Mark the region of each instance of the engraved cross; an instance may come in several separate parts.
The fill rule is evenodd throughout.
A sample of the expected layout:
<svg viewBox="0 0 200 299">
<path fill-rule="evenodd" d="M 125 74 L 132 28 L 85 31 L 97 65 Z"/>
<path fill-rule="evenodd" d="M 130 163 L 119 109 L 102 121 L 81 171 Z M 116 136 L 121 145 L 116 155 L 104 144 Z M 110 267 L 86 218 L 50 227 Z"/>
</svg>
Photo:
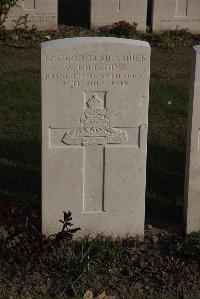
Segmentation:
<svg viewBox="0 0 200 299">
<path fill-rule="evenodd" d="M 105 166 L 105 147 L 111 145 L 119 146 L 127 143 L 128 139 L 128 136 L 126 132 L 123 128 L 113 128 L 107 116 L 107 110 L 105 105 L 106 101 L 106 92 L 93 92 L 91 96 L 85 95 L 85 104 L 84 117 L 81 119 L 82 127 L 74 129 L 68 129 L 64 134 L 61 141 L 63 144 L 71 146 L 83 146 L 83 212 L 104 212 L 104 188 Z"/>
<path fill-rule="evenodd" d="M 121 0 L 116 0 L 118 1 L 117 6 L 117 10 L 120 11 L 121 9 Z"/>
<path fill-rule="evenodd" d="M 182 17 L 180 16 L 184 17 L 188 16 L 188 0 L 176 0 L 176 17 Z"/>
<path fill-rule="evenodd" d="M 24 9 L 36 9 L 36 0 L 25 0 L 24 3 Z"/>
</svg>

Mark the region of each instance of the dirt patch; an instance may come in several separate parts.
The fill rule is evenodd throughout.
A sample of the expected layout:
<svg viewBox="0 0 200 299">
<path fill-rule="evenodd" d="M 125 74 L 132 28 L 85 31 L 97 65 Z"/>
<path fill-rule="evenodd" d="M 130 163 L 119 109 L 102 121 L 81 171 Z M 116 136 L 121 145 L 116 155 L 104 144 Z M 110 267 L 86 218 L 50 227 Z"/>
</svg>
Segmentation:
<svg viewBox="0 0 200 299">
<path fill-rule="evenodd" d="M 161 229 L 159 230 L 150 225 L 146 226 L 146 236 L 144 242 L 138 242 L 137 239 L 131 238 L 113 240 L 110 238 L 99 237 L 93 240 L 86 238 L 82 240 L 74 242 L 63 241 L 49 250 L 40 253 L 39 255 L 26 252 L 26 243 L 22 244 L 16 239 L 5 241 L 1 239 L 0 260 L 0 280 L 1 284 L 0 297 L 3 298 L 35 298 L 46 295 L 53 297 L 63 295 L 66 299 L 73 295 L 82 298 L 88 289 L 92 290 L 95 296 L 105 291 L 109 295 L 115 296 L 115 298 L 157 298 L 160 296 L 169 296 L 173 295 L 179 298 L 196 298 L 200 293 L 200 277 L 199 264 L 195 260 L 184 254 L 182 237 Z"/>
</svg>

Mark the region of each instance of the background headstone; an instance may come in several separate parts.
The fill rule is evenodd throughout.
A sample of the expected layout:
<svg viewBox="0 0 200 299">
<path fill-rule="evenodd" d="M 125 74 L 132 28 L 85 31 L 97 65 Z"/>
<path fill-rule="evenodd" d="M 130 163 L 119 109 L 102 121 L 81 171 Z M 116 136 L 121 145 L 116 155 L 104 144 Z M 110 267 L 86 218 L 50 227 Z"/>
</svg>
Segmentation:
<svg viewBox="0 0 200 299">
<path fill-rule="evenodd" d="M 191 74 L 190 100 L 189 103 L 188 126 L 187 154 L 186 161 L 185 189 L 185 206 L 184 204 L 185 212 L 186 232 L 189 233 L 195 231 L 200 230 L 200 46 L 194 46 L 193 49 L 193 58 Z"/>
<path fill-rule="evenodd" d="M 9 30 L 13 30 L 16 26 L 19 28 L 25 28 L 26 25 L 30 30 L 33 26 L 39 30 L 56 30 L 58 22 L 58 5 L 57 0 L 25 0 L 23 1 L 19 1 L 17 5 L 12 8 L 9 13 L 5 24 L 5 28 Z"/>
<path fill-rule="evenodd" d="M 95 0 L 91 0 L 91 27 L 94 28 L 103 26 L 107 25 L 111 25 L 116 22 L 124 20 L 131 23 L 136 22 L 138 23 L 137 29 L 142 31 L 146 31 L 147 8 L 147 0 Z"/>
<path fill-rule="evenodd" d="M 60 227 L 58 220 L 61 216 L 63 210 L 71 210 L 73 217 L 73 223 L 82 229 L 82 235 L 90 233 L 104 233 L 123 236 L 127 234 L 136 235 L 143 238 L 144 230 L 146 166 L 148 114 L 150 63 L 150 48 L 148 43 L 140 41 L 100 37 L 82 38 L 65 39 L 42 43 L 42 131 L 43 149 L 42 162 L 43 166 L 42 177 L 42 212 L 43 232 L 47 235 L 58 231 Z"/>
<path fill-rule="evenodd" d="M 153 27 L 152 25 L 153 32 L 167 30 L 173 30 L 177 28 L 180 29 L 189 29 L 193 33 L 200 33 L 200 0 L 154 0 L 153 3 Z"/>
</svg>

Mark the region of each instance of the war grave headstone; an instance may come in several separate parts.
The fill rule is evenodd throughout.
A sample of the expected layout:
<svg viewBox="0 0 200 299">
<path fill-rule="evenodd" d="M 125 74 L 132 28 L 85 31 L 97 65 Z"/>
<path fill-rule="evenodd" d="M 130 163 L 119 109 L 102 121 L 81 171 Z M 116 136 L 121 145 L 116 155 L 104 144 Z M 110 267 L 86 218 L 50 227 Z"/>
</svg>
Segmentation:
<svg viewBox="0 0 200 299">
<path fill-rule="evenodd" d="M 150 48 L 147 42 L 113 38 L 99 37 L 84 37 L 51 41 L 42 44 L 42 153 L 42 212 L 43 232 L 47 235 L 58 231 L 60 227 L 58 220 L 62 214 L 63 209 L 72 211 L 74 225 L 81 228 L 80 234 L 84 235 L 89 233 L 94 234 L 103 232 L 114 236 L 137 235 L 142 238 L 144 234 L 146 167 L 148 114 L 150 63 Z"/>
<path fill-rule="evenodd" d="M 198 0 L 153 0 L 153 24 L 152 26 L 153 32 L 167 30 L 173 30 L 177 28 L 180 29 L 189 29 L 193 33 L 200 33 L 200 1 Z"/>
<path fill-rule="evenodd" d="M 187 149 L 186 165 L 185 180 L 185 202 L 184 209 L 186 229 L 187 234 L 194 231 L 200 230 L 200 116 L 200 52 L 200 46 L 194 46 L 193 49 L 193 57 L 191 73 L 190 94 L 189 106 L 188 119 L 188 126 Z"/>
<path fill-rule="evenodd" d="M 12 8 L 9 13 L 6 20 L 5 27 L 6 29 L 11 30 L 15 28 L 25 28 L 25 25 L 29 29 L 35 28 L 39 30 L 56 30 L 58 23 L 58 4 L 57 0 L 22 0 L 16 3 L 18 4 Z"/>
<path fill-rule="evenodd" d="M 136 22 L 137 24 L 137 29 L 142 31 L 146 31 L 147 6 L 147 0 L 139 0 L 141 1 L 135 0 L 91 0 L 91 28 L 95 28 L 108 25 L 111 25 L 116 22 L 124 20 L 131 23 Z"/>
</svg>

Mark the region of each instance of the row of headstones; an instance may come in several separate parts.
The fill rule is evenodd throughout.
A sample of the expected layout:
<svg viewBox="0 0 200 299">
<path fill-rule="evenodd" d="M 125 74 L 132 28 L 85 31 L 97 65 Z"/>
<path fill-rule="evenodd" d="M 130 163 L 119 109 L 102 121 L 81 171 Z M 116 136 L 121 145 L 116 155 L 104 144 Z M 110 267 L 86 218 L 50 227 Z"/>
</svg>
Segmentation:
<svg viewBox="0 0 200 299">
<path fill-rule="evenodd" d="M 43 232 L 48 235 L 59 231 L 59 219 L 63 210 L 71 210 L 73 217 L 73 223 L 82 229 L 81 234 L 92 234 L 104 232 L 116 236 L 136 235 L 144 237 L 145 201 L 146 167 L 148 116 L 150 65 L 150 47 L 147 42 L 113 38 L 99 37 L 87 37 L 51 41 L 42 44 L 42 172 L 42 211 Z M 185 207 L 186 232 L 200 229 L 200 120 L 199 116 L 200 108 L 200 47 L 194 47 L 191 83 L 191 91 L 188 136 L 188 148 L 186 174 Z"/>
<path fill-rule="evenodd" d="M 200 0 L 154 0 L 152 10 L 152 26 L 153 32 L 171 29 L 182 28 L 188 29 L 194 33 L 200 33 Z M 107 25 L 111 25 L 116 22 L 124 20 L 137 23 L 137 30 L 146 31 L 147 10 L 148 0 L 91 0 L 91 15 L 90 19 L 91 27 L 94 28 Z M 40 30 L 57 29 L 58 19 L 58 0 L 20 0 L 18 7 L 14 7 L 8 15 L 6 25 L 6 29 L 13 29 L 17 25 L 26 23 L 29 27 L 34 26 Z"/>
</svg>

